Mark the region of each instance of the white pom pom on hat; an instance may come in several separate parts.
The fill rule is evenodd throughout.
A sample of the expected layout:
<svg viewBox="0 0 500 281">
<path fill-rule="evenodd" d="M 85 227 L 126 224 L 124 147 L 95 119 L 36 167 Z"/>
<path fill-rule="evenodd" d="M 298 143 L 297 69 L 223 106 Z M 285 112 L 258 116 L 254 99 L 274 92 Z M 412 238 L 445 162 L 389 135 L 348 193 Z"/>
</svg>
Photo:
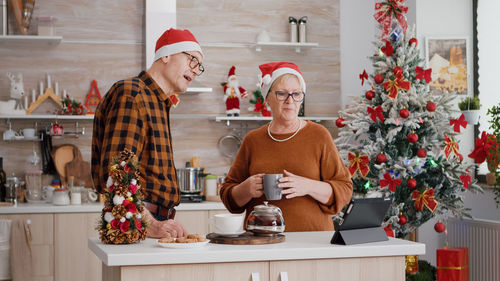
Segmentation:
<svg viewBox="0 0 500 281">
<path fill-rule="evenodd" d="M 289 62 L 270 62 L 259 66 L 260 72 L 259 78 L 259 82 L 261 90 L 262 95 L 266 96 L 270 89 L 273 82 L 279 77 L 285 74 L 291 74 L 295 75 L 298 79 L 300 83 L 302 91 L 306 93 L 306 86 L 304 78 L 297 65 L 293 63 Z"/>
<path fill-rule="evenodd" d="M 199 51 L 203 57 L 203 53 L 200 45 L 192 33 L 188 30 L 182 30 L 178 29 L 170 28 L 162 34 L 156 43 L 155 54 L 154 61 L 155 61 L 162 57 L 167 56 L 178 53 L 189 51 Z"/>
</svg>

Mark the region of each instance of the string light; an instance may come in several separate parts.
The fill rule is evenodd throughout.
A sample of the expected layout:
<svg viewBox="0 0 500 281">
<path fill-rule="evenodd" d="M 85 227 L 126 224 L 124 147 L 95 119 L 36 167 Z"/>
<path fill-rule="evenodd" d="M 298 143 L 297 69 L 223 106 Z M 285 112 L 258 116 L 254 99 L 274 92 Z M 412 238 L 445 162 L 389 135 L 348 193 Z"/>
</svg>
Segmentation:
<svg viewBox="0 0 500 281">
<path fill-rule="evenodd" d="M 364 184 L 364 188 L 367 189 L 369 189 L 371 184 L 371 183 L 372 182 L 368 181 Z"/>
</svg>

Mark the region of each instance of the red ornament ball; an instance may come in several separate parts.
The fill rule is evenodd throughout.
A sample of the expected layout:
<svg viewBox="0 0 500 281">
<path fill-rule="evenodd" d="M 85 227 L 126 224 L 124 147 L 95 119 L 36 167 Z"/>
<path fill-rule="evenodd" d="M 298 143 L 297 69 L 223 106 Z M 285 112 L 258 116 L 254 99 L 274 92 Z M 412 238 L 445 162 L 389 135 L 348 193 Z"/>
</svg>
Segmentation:
<svg viewBox="0 0 500 281">
<path fill-rule="evenodd" d="M 375 94 L 374 95 L 373 91 L 367 91 L 365 94 L 366 99 L 371 100 L 374 98 Z"/>
<path fill-rule="evenodd" d="M 421 148 L 417 150 L 417 156 L 421 158 L 425 158 L 427 155 L 427 151 L 425 149 Z"/>
<path fill-rule="evenodd" d="M 397 77 L 403 74 L 403 69 L 400 67 L 395 67 L 393 70 L 393 74 Z"/>
<path fill-rule="evenodd" d="M 406 216 L 402 215 L 400 215 L 399 218 L 398 224 L 401 225 L 405 225 L 407 223 L 407 219 Z"/>
<path fill-rule="evenodd" d="M 417 185 L 417 181 L 415 179 L 411 178 L 409 179 L 408 180 L 406 185 L 411 189 L 414 189 Z"/>
<path fill-rule="evenodd" d="M 408 136 L 408 141 L 411 143 L 416 143 L 418 140 L 418 135 L 414 133 L 410 133 Z"/>
<path fill-rule="evenodd" d="M 405 108 L 404 108 L 400 110 L 399 114 L 401 118 L 407 118 L 409 115 L 409 110 Z"/>
<path fill-rule="evenodd" d="M 427 103 L 426 108 L 429 112 L 432 112 L 436 110 L 436 104 L 433 102 L 431 101 Z"/>
<path fill-rule="evenodd" d="M 346 125 L 342 123 L 344 122 L 342 121 L 346 121 L 342 118 L 338 118 L 336 121 L 336 126 L 340 128 L 344 127 Z"/>
<path fill-rule="evenodd" d="M 381 74 L 379 73 L 375 75 L 374 78 L 375 83 L 379 84 L 383 83 L 384 79 L 384 76 Z"/>
<path fill-rule="evenodd" d="M 445 231 L 445 225 L 441 222 L 439 222 L 435 224 L 434 227 L 435 231 L 439 233 L 443 233 L 441 232 Z"/>
<path fill-rule="evenodd" d="M 409 45 L 415 44 L 415 48 L 418 44 L 418 40 L 415 38 L 411 38 L 409 41 Z"/>
<path fill-rule="evenodd" d="M 378 163 L 382 163 L 386 162 L 387 159 L 385 154 L 381 153 L 379 155 L 378 153 L 376 160 Z"/>
</svg>

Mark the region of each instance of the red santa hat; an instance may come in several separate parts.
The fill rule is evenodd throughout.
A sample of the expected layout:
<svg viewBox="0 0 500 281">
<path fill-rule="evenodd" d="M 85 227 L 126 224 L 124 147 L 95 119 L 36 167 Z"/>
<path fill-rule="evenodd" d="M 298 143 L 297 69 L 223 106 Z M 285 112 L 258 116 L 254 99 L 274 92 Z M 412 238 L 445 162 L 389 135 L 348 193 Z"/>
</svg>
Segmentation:
<svg viewBox="0 0 500 281">
<path fill-rule="evenodd" d="M 228 74 L 228 81 L 231 76 L 235 76 L 235 66 L 232 66 L 229 71 Z"/>
<path fill-rule="evenodd" d="M 261 89 L 261 93 L 266 97 L 274 81 L 279 77 L 285 74 L 291 74 L 295 75 L 298 79 L 300 83 L 302 91 L 305 93 L 306 89 L 305 81 L 301 72 L 296 64 L 289 62 L 271 62 L 259 66 L 260 71 L 259 80 L 259 85 Z"/>
<path fill-rule="evenodd" d="M 167 56 L 178 53 L 188 51 L 199 51 L 203 57 L 203 54 L 200 45 L 192 33 L 188 30 L 182 30 L 178 29 L 170 28 L 162 34 L 156 43 L 155 54 L 154 62 L 155 61 L 162 57 Z"/>
</svg>

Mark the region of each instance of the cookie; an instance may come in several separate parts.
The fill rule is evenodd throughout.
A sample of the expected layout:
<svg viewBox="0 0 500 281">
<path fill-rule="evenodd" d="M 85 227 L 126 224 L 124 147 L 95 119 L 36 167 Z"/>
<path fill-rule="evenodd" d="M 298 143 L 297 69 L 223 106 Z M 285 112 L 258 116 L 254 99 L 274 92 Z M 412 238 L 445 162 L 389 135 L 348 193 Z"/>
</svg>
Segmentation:
<svg viewBox="0 0 500 281">
<path fill-rule="evenodd" d="M 198 242 L 202 242 L 206 241 L 205 237 L 203 235 L 199 234 L 188 234 L 187 237 L 189 239 L 194 239 Z"/>
<path fill-rule="evenodd" d="M 177 238 L 175 242 L 178 243 L 193 243 L 197 242 L 196 239 L 191 239 L 183 237 L 179 238 Z"/>
<path fill-rule="evenodd" d="M 167 237 L 159 239 L 159 241 L 157 242 L 162 243 L 174 243 L 176 239 L 172 237 Z"/>
</svg>

